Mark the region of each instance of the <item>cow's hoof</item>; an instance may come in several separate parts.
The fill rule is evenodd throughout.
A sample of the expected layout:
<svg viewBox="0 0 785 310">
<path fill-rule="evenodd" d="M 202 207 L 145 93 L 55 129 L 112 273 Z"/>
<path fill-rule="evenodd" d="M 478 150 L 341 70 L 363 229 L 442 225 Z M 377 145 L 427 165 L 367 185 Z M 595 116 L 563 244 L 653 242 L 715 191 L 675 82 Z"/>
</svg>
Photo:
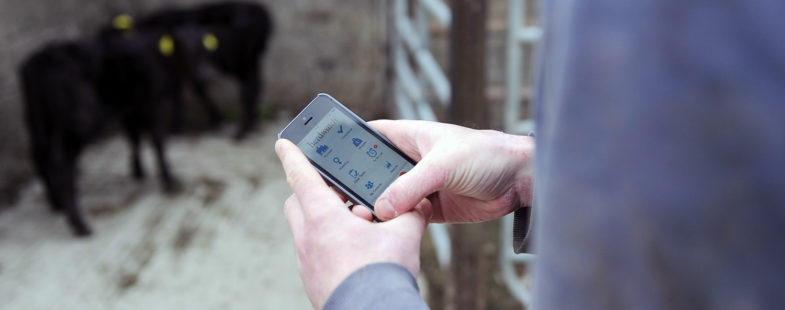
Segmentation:
<svg viewBox="0 0 785 310">
<path fill-rule="evenodd" d="M 182 183 L 176 179 L 173 179 L 163 183 L 163 189 L 166 194 L 171 195 L 176 194 L 181 192 L 183 188 Z"/>
<path fill-rule="evenodd" d="M 87 225 L 82 223 L 77 223 L 79 224 L 72 224 L 72 229 L 73 233 L 76 237 L 83 238 L 88 237 L 92 234 L 92 230 Z"/>
<path fill-rule="evenodd" d="M 143 181 L 146 177 L 146 175 L 143 170 L 134 170 L 132 174 L 133 179 L 138 182 L 139 182 Z"/>
</svg>

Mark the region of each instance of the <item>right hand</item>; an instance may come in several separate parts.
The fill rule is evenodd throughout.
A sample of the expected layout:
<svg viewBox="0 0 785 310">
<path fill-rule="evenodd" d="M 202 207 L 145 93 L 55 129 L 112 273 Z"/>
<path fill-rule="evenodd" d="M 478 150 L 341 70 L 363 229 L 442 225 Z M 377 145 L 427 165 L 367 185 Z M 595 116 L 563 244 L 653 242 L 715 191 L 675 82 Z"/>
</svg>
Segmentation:
<svg viewBox="0 0 785 310">
<path fill-rule="evenodd" d="M 366 265 L 383 262 L 395 263 L 405 267 L 415 276 L 419 273 L 420 241 L 431 212 L 430 203 L 425 199 L 415 209 L 393 220 L 378 224 L 371 221 L 371 213 L 365 207 L 355 206 L 350 214 L 343 201 L 325 182 L 296 145 L 285 139 L 280 139 L 276 142 L 275 149 L 286 174 L 287 182 L 295 193 L 285 202 L 284 212 L 293 236 L 299 272 L 309 298 L 315 309 L 321 309 L 333 290 L 350 274 Z"/>
<path fill-rule="evenodd" d="M 375 212 L 381 220 L 388 220 L 411 210 L 427 196 L 433 206 L 431 222 L 479 222 L 498 218 L 530 203 L 532 190 L 532 171 L 534 155 L 534 141 L 531 137 L 511 135 L 491 130 L 475 130 L 455 125 L 423 121 L 401 120 L 376 120 L 368 123 L 388 138 L 411 158 L 419 162 L 412 170 L 395 180 L 376 201 Z"/>
</svg>

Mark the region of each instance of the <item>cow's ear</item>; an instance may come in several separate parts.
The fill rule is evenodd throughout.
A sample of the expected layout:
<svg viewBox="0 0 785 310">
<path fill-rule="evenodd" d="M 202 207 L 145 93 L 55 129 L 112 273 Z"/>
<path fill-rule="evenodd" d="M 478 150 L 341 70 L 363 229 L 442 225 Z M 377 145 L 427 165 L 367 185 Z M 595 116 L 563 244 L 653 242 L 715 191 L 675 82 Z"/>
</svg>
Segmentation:
<svg viewBox="0 0 785 310">
<path fill-rule="evenodd" d="M 174 41 L 171 35 L 167 34 L 163 34 L 160 38 L 158 42 L 158 48 L 160 53 L 165 56 L 170 56 L 174 53 L 175 49 Z"/>
<path fill-rule="evenodd" d="M 133 29 L 134 24 L 134 20 L 132 16 L 128 14 L 122 13 L 124 14 L 119 14 L 115 16 L 112 22 L 112 26 L 116 29 L 122 31 L 128 31 Z"/>
<path fill-rule="evenodd" d="M 217 37 L 212 33 L 208 32 L 209 33 L 205 33 L 202 39 L 202 42 L 205 49 L 211 52 L 213 52 L 217 50 L 219 46 L 219 42 Z"/>
</svg>

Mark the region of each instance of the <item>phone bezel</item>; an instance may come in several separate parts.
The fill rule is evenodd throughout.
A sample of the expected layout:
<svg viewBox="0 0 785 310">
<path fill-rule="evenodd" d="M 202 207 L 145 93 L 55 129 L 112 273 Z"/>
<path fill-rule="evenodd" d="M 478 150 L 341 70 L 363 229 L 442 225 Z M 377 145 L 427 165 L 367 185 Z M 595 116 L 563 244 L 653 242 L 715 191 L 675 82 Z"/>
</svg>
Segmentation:
<svg viewBox="0 0 785 310">
<path fill-rule="evenodd" d="M 325 116 L 333 107 L 348 117 L 358 125 L 414 166 L 417 163 L 395 146 L 390 140 L 367 124 L 365 121 L 328 94 L 320 93 L 278 134 L 278 138 L 283 138 L 291 141 L 299 147 L 300 142 Z M 369 209 L 375 215 L 374 206 L 374 202 L 367 201 L 333 176 L 328 170 L 318 164 L 306 155 L 309 161 L 326 180 L 341 191 L 350 200 L 354 203 L 363 205 Z"/>
</svg>

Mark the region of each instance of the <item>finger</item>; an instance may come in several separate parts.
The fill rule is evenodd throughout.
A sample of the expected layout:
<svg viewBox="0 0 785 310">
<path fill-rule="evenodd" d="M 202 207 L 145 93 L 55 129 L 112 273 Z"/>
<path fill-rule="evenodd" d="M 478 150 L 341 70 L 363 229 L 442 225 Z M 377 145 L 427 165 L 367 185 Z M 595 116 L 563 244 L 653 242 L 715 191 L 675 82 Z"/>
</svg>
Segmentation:
<svg viewBox="0 0 785 310">
<path fill-rule="evenodd" d="M 442 204 L 441 199 L 437 193 L 430 195 L 425 199 L 429 200 L 431 204 L 431 208 L 432 212 L 428 223 L 442 223 L 446 222 L 443 212 L 444 208 Z"/>
<path fill-rule="evenodd" d="M 425 198 L 423 198 L 414 209 L 420 212 L 423 216 L 426 221 L 426 222 L 430 222 L 433 216 L 434 212 L 433 205 L 430 200 L 431 199 Z"/>
<path fill-rule="evenodd" d="M 376 216 L 383 220 L 389 220 L 414 208 L 420 201 L 443 187 L 448 177 L 448 170 L 437 165 L 438 159 L 432 156 L 424 158 L 408 172 L 397 179 L 381 194 L 375 205 Z"/>
<path fill-rule="evenodd" d="M 348 201 L 348 200 L 344 194 L 337 188 L 334 186 L 330 186 L 330 188 L 334 191 L 337 196 L 338 194 L 339 199 L 344 202 Z"/>
<path fill-rule="evenodd" d="M 301 206 L 298 200 L 297 201 L 297 196 L 293 194 L 285 201 L 284 206 L 284 214 L 288 223 L 294 239 L 295 243 L 303 233 L 304 225 L 304 221 Z"/>
<path fill-rule="evenodd" d="M 398 229 L 403 230 L 404 233 L 411 233 L 413 237 L 420 238 L 424 232 L 429 219 L 432 215 L 432 205 L 428 199 L 422 199 L 412 211 L 402 214 L 397 218 L 393 220 L 385 222 L 384 224 L 393 227 L 393 229 Z"/>
<path fill-rule="evenodd" d="M 356 216 L 370 222 L 373 221 L 373 215 L 370 210 L 366 207 L 361 205 L 353 205 L 351 209 L 352 213 Z"/>
<path fill-rule="evenodd" d="M 287 177 L 287 182 L 292 189 L 300 204 L 304 216 L 318 216 L 328 213 L 337 212 L 341 208 L 334 208 L 329 206 L 334 205 L 343 206 L 343 204 L 335 194 L 327 185 L 300 150 L 291 141 L 284 139 L 279 139 L 275 145 L 275 149 L 278 156 L 281 161 Z"/>
<path fill-rule="evenodd" d="M 423 127 L 432 128 L 433 122 L 409 120 L 377 120 L 368 122 L 369 125 L 381 133 L 391 141 L 402 151 L 417 162 L 422 158 L 424 150 L 419 149 L 417 141 L 427 136 L 419 134 Z"/>
</svg>

